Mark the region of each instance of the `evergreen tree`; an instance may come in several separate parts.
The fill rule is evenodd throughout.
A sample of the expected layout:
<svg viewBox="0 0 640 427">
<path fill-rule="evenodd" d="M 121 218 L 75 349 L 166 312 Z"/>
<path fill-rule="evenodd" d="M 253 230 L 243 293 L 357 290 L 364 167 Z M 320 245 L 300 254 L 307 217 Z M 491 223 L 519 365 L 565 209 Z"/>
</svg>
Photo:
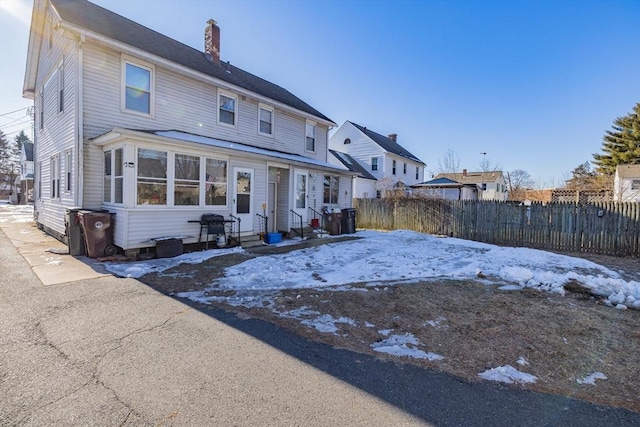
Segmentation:
<svg viewBox="0 0 640 427">
<path fill-rule="evenodd" d="M 22 147 L 25 142 L 31 142 L 30 138 L 25 134 L 24 130 L 21 130 L 19 134 L 14 137 L 14 141 L 16 142 L 16 147 L 15 147 L 18 153 L 21 151 Z"/>
<path fill-rule="evenodd" d="M 608 130 L 605 134 L 602 148 L 603 154 L 594 154 L 594 162 L 598 172 L 607 175 L 614 175 L 617 165 L 626 164 L 640 164 L 640 103 L 637 103 L 632 112 L 626 116 L 617 118 L 612 126 L 612 130 Z"/>
</svg>

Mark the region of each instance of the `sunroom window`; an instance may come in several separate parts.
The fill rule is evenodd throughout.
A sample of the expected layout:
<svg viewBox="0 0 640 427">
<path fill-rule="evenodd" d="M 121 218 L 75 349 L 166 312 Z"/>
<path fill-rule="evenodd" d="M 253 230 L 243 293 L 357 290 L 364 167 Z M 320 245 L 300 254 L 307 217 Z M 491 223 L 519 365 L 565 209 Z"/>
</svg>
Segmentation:
<svg viewBox="0 0 640 427">
<path fill-rule="evenodd" d="M 208 206 L 227 206 L 227 161 L 218 159 L 206 158 L 205 204 Z"/>
<path fill-rule="evenodd" d="M 184 205 L 195 206 L 199 205 L 200 185 L 200 157 L 180 154 L 176 154 L 174 163 L 175 169 L 174 194 L 174 205 Z"/>
<path fill-rule="evenodd" d="M 167 205 L 167 152 L 138 148 L 138 155 L 137 188 L 137 205 Z"/>
</svg>

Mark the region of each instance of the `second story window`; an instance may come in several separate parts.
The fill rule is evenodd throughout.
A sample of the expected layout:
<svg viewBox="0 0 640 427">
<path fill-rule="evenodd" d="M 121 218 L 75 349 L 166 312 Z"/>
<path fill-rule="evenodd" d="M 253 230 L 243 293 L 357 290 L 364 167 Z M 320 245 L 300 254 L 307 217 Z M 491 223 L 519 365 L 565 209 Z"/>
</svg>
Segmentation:
<svg viewBox="0 0 640 427">
<path fill-rule="evenodd" d="M 236 126 L 237 102 L 237 98 L 231 94 L 225 93 L 219 93 L 218 99 L 219 107 L 218 122 L 225 125 Z"/>
<path fill-rule="evenodd" d="M 153 104 L 153 69 L 150 67 L 139 65 L 126 60 L 123 62 L 124 78 L 123 109 L 149 115 L 153 114 L 152 108 Z"/>
<path fill-rule="evenodd" d="M 640 190 L 640 180 L 634 179 L 631 183 L 631 190 Z"/>
<path fill-rule="evenodd" d="M 419 167 L 416 167 L 415 178 L 417 180 L 419 180 Z"/>
<path fill-rule="evenodd" d="M 377 171 L 378 169 L 378 157 L 372 157 L 371 160 L 371 170 L 373 171 Z"/>
<path fill-rule="evenodd" d="M 312 122 L 307 122 L 306 125 L 306 138 L 305 149 L 308 151 L 315 151 L 316 128 L 316 124 Z"/>
<path fill-rule="evenodd" d="M 58 85 L 58 112 L 60 113 L 64 111 L 64 61 L 61 61 L 58 67 L 57 74 L 58 72 L 58 77 L 57 81 Z"/>
<path fill-rule="evenodd" d="M 407 172 L 407 165 L 405 162 L 403 165 L 403 174 L 405 174 L 406 176 Z"/>
<path fill-rule="evenodd" d="M 393 160 L 392 163 L 392 175 L 396 175 L 396 160 Z"/>
<path fill-rule="evenodd" d="M 259 115 L 258 119 L 258 132 L 263 135 L 273 136 L 273 122 L 274 112 L 273 108 L 264 105 L 260 105 L 258 111 Z"/>
</svg>

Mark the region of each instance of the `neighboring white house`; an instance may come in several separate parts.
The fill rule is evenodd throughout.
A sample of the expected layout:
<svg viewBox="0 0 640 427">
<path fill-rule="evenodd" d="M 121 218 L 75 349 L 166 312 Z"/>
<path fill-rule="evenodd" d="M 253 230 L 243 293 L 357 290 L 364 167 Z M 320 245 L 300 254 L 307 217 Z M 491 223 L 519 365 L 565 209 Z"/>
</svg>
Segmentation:
<svg viewBox="0 0 640 427">
<path fill-rule="evenodd" d="M 374 192 L 371 188 L 371 178 L 364 179 L 360 177 L 356 178 L 354 197 L 367 198 L 380 197 L 385 190 L 407 187 L 422 181 L 424 176 L 425 163 L 397 143 L 397 134 L 384 136 L 352 122 L 346 120 L 329 139 L 329 148 L 337 153 L 344 153 L 355 159 L 364 170 L 368 171 L 377 182 Z M 345 165 L 342 160 L 336 157 L 335 164 Z"/>
<path fill-rule="evenodd" d="M 614 201 L 621 202 L 640 202 L 640 164 L 636 165 L 619 165 L 617 166 L 614 178 Z"/>
<path fill-rule="evenodd" d="M 455 193 L 450 190 L 447 192 L 441 193 L 449 199 L 454 198 L 460 200 L 489 200 L 504 201 L 508 200 L 508 191 L 502 171 L 474 172 L 469 172 L 465 169 L 460 173 L 442 173 L 435 176 L 433 180 L 413 186 L 423 192 L 433 191 L 443 187 L 447 183 L 452 188 L 456 188 L 460 189 L 458 197 L 455 197 Z"/>
<path fill-rule="evenodd" d="M 20 169 L 20 177 L 21 193 L 25 199 L 21 201 L 26 202 L 33 201 L 33 182 L 34 172 L 33 149 L 33 142 L 22 142 Z"/>
<path fill-rule="evenodd" d="M 261 231 L 260 213 L 269 216 L 269 230 L 289 231 L 299 217 L 307 222 L 324 207 L 352 207 L 352 174 L 343 167 L 328 163 L 328 131 L 336 123 L 285 89 L 220 60 L 220 30 L 214 20 L 206 22 L 203 53 L 85 0 L 34 0 L 23 95 L 35 101 L 35 212 L 38 226 L 64 241 L 66 209 L 73 206 L 115 212 L 114 243 L 126 251 L 153 246 L 149 239 L 164 236 L 198 236 L 199 224 L 187 221 L 198 220 L 205 212 L 241 218 L 240 229 L 243 235 L 254 235 Z M 184 243 L 196 242 L 198 237 L 190 237 Z"/>
<path fill-rule="evenodd" d="M 441 177 L 422 183 L 416 184 L 412 186 L 416 193 L 431 198 L 437 198 L 449 200 L 478 200 L 478 196 L 481 191 L 476 184 L 464 184 L 445 177 Z"/>
<path fill-rule="evenodd" d="M 348 154 L 330 149 L 329 152 L 330 153 L 329 162 L 336 164 L 341 164 L 354 173 L 352 193 L 354 198 L 372 198 L 372 195 L 376 195 L 377 188 L 376 186 L 378 182 L 375 176 L 374 176 L 368 171 L 366 166 L 362 164 Z"/>
</svg>

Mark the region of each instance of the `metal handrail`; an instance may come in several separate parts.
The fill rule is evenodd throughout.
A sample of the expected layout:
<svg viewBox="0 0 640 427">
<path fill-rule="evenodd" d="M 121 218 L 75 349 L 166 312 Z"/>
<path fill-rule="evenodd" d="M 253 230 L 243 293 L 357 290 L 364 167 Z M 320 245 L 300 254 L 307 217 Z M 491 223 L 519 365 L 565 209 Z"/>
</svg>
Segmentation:
<svg viewBox="0 0 640 427">
<path fill-rule="evenodd" d="M 261 223 L 263 224 L 263 228 L 261 230 L 261 235 L 263 239 L 265 238 L 267 233 L 268 233 L 268 218 L 267 216 L 256 213 L 257 216 L 262 219 Z"/>
<path fill-rule="evenodd" d="M 303 229 L 304 229 L 303 221 L 303 217 L 292 209 L 290 211 L 293 215 L 293 225 L 291 229 L 300 235 L 301 239 L 304 240 L 304 233 Z M 296 219 L 299 219 L 300 225 L 300 229 L 296 230 L 295 226 L 296 222 Z"/>
<path fill-rule="evenodd" d="M 322 237 L 325 226 L 324 222 L 325 218 L 323 214 L 322 213 L 317 211 L 313 208 L 309 207 L 308 209 L 312 212 L 313 216 L 312 214 L 313 219 L 316 219 L 318 216 L 320 220 L 320 228 L 319 226 L 320 232 L 320 237 Z"/>
<path fill-rule="evenodd" d="M 230 218 L 235 221 L 232 225 L 231 233 L 230 234 L 231 239 L 236 241 L 237 245 L 241 246 L 240 234 L 240 230 L 241 218 L 233 215 L 234 214 L 229 214 Z M 237 230 L 234 230 L 235 228 L 235 222 L 237 222 Z M 234 231 L 235 231 L 237 237 L 233 237 Z"/>
</svg>

